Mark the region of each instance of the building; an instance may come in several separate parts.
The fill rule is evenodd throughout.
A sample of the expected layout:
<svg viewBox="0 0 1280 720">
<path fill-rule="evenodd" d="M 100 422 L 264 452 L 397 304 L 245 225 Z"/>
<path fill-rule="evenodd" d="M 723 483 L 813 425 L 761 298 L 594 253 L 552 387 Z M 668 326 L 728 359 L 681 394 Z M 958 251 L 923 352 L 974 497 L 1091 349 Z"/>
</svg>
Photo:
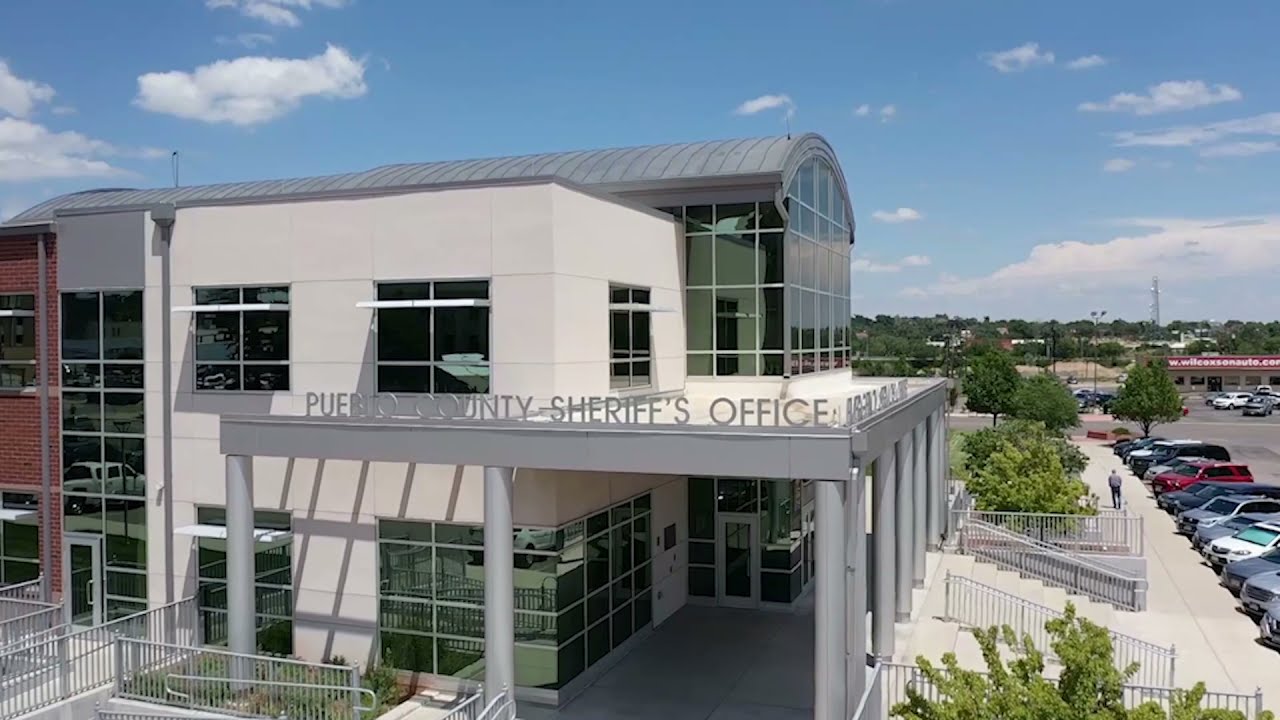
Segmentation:
<svg viewBox="0 0 1280 720">
<path fill-rule="evenodd" d="M 30 538 L 0 565 L 17 580 L 41 571 L 76 623 L 87 625 L 198 594 L 206 641 L 320 659 L 337 656 L 423 674 L 434 684 L 515 685 L 522 699 L 560 704 L 688 603 L 799 613 L 811 598 L 815 610 L 815 717 L 845 717 L 863 691 L 868 642 L 857 621 L 873 605 L 873 655 L 892 653 L 893 622 L 910 609 L 912 583 L 923 579 L 924 547 L 941 539 L 945 514 L 942 381 L 851 378 L 848 319 L 853 210 L 836 155 L 821 136 L 798 136 L 392 166 L 338 176 L 154 190 L 105 190 L 58 196 L 0 225 L 0 340 L 6 394 L 0 397 L 0 482 L 8 511 L 0 531 Z M 866 504 L 876 516 L 874 553 L 867 555 Z"/>
<path fill-rule="evenodd" d="M 1184 393 L 1232 391 L 1252 391 L 1260 385 L 1280 386 L 1280 356 L 1199 355 L 1195 356 L 1170 356 L 1166 359 L 1168 371 L 1179 391 Z"/>
</svg>

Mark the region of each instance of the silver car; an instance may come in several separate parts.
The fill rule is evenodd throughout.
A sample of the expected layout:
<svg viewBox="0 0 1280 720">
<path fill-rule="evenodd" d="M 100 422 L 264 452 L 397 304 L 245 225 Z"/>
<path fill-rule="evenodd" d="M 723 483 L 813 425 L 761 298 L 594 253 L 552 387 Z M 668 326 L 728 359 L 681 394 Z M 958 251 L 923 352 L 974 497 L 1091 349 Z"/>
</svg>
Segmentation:
<svg viewBox="0 0 1280 720">
<path fill-rule="evenodd" d="M 1280 609 L 1280 573 L 1270 572 L 1254 575 L 1244 582 L 1240 591 L 1238 601 L 1242 610 L 1253 617 L 1258 617 L 1274 609 Z"/>
<path fill-rule="evenodd" d="M 1259 623 L 1259 637 L 1262 642 L 1272 647 L 1280 647 L 1280 611 L 1275 611 L 1269 610 L 1262 617 Z"/>
<path fill-rule="evenodd" d="M 1280 500 L 1243 493 L 1219 496 L 1198 508 L 1183 511 L 1177 517 L 1177 532 L 1191 537 L 1200 526 L 1211 527 L 1237 515 L 1248 513 L 1280 513 Z"/>
<path fill-rule="evenodd" d="M 1147 469 L 1140 480 L 1145 484 L 1150 485 L 1153 480 L 1157 475 L 1174 471 L 1183 465 L 1204 460 L 1206 458 L 1196 457 L 1175 457 L 1167 463 L 1153 466 Z"/>
<path fill-rule="evenodd" d="M 1216 524 L 1198 526 L 1192 536 L 1192 547 L 1202 554 L 1213 541 L 1234 535 L 1238 531 L 1257 523 L 1280 520 L 1280 513 L 1242 513 Z"/>
</svg>

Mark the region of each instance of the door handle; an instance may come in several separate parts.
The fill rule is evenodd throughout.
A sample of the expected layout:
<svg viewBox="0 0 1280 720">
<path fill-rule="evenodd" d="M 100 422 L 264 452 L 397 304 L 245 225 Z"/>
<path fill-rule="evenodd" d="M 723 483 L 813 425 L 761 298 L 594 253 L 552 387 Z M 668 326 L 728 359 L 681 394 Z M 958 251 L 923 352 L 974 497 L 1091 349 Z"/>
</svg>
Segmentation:
<svg viewBox="0 0 1280 720">
<path fill-rule="evenodd" d="M 88 604 L 91 606 L 96 605 L 94 596 L 94 592 L 95 583 L 93 579 L 89 579 L 86 584 L 86 589 L 88 597 Z"/>
</svg>

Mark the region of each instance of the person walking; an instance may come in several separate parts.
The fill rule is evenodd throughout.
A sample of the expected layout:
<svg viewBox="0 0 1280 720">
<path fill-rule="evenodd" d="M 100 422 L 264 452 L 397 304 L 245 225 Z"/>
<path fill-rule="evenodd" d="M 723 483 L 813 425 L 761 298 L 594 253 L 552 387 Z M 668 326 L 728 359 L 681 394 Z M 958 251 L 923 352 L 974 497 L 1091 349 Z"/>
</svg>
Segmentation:
<svg viewBox="0 0 1280 720">
<path fill-rule="evenodd" d="M 1121 491 L 1122 479 L 1120 475 L 1113 469 L 1108 479 L 1108 483 L 1110 488 L 1112 501 L 1114 509 L 1121 509 L 1122 502 Z"/>
</svg>

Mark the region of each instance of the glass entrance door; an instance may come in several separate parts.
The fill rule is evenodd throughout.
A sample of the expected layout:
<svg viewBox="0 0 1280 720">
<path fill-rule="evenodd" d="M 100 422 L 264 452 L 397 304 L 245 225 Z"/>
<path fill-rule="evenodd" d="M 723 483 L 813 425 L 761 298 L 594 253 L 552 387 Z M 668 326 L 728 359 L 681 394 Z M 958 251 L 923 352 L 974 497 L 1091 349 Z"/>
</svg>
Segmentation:
<svg viewBox="0 0 1280 720">
<path fill-rule="evenodd" d="M 720 513 L 719 518 L 717 549 L 717 603 L 723 606 L 755 608 L 759 602 L 758 541 L 758 518 L 754 515 Z"/>
<path fill-rule="evenodd" d="M 89 626 L 101 624 L 103 617 L 102 569 L 103 543 L 100 535 L 68 533 L 63 537 L 66 555 L 64 576 L 67 580 L 67 610 L 69 623 L 79 626 Z"/>
</svg>

